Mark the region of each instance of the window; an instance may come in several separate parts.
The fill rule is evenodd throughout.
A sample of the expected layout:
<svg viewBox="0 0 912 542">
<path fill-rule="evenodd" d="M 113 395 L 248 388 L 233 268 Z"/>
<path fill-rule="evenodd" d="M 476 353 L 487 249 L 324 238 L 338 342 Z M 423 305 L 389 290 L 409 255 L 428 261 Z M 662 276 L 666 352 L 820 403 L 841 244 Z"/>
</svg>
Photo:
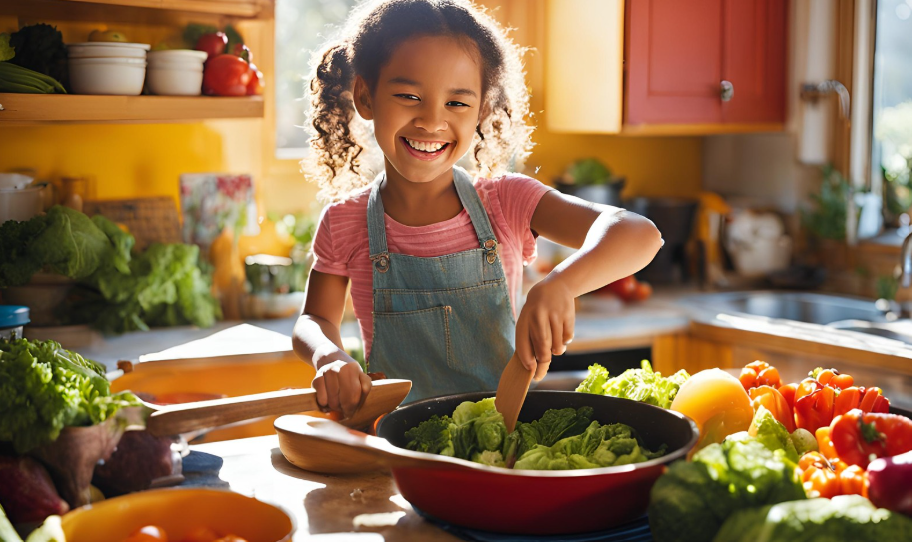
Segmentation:
<svg viewBox="0 0 912 542">
<path fill-rule="evenodd" d="M 877 4 L 874 64 L 873 113 L 873 155 L 874 183 L 883 183 L 887 218 L 892 223 L 912 206 L 912 53 L 912 0 L 879 0 Z"/>
<path fill-rule="evenodd" d="M 306 151 L 308 134 L 303 128 L 306 121 L 305 80 L 310 69 L 309 64 L 312 52 L 332 36 L 335 26 L 344 22 L 356 0 L 277 0 L 275 10 L 275 35 L 276 153 L 278 159 L 301 159 Z"/>
</svg>

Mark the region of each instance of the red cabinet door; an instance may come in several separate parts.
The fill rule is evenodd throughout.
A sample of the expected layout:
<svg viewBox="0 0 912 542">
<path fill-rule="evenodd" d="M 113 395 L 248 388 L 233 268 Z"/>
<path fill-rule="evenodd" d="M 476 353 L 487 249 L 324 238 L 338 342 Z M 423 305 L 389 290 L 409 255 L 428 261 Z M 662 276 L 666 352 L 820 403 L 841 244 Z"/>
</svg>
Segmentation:
<svg viewBox="0 0 912 542">
<path fill-rule="evenodd" d="M 627 124 L 698 123 L 721 123 L 720 83 L 722 71 L 720 49 L 722 38 L 722 0 L 635 0 L 626 3 L 628 7 L 627 58 Z"/>
<path fill-rule="evenodd" d="M 723 123 L 766 123 L 785 122 L 786 35 L 787 9 L 786 0 L 725 0 L 723 9 L 724 15 L 722 59 L 724 78 L 732 83 L 734 92 L 731 100 L 722 103 Z"/>
<path fill-rule="evenodd" d="M 785 88 L 786 0 L 635 0 L 627 3 L 626 72 L 626 124 L 696 124 L 784 122 Z M 730 101 L 722 101 L 722 81 L 731 82 L 734 91 Z"/>
</svg>

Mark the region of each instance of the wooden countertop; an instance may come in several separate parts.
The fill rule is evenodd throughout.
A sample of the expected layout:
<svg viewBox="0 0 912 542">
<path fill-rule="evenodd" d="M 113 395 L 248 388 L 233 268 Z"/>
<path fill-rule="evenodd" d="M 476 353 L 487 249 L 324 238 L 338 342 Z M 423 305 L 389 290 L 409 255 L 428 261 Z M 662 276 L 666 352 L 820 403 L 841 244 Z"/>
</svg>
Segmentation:
<svg viewBox="0 0 912 542">
<path fill-rule="evenodd" d="M 277 435 L 190 446 L 192 451 L 215 456 L 223 461 L 216 476 L 207 480 L 196 480 L 190 475 L 184 485 L 227 487 L 234 491 L 281 507 L 294 518 L 296 525 L 293 541 L 360 542 L 454 542 L 461 540 L 421 518 L 401 496 L 388 472 L 343 476 L 322 475 L 301 470 L 290 464 L 280 452 Z"/>
</svg>

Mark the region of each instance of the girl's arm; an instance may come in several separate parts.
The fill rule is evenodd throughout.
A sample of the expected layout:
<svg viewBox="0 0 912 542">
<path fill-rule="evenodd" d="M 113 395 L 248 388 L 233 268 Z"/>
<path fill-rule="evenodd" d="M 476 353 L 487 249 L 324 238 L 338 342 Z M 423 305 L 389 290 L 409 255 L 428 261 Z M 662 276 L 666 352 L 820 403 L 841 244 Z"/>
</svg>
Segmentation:
<svg viewBox="0 0 912 542">
<path fill-rule="evenodd" d="M 663 244 L 660 233 L 652 222 L 643 217 L 619 208 L 595 204 L 551 190 L 542 197 L 532 217 L 531 226 L 534 231 L 550 240 L 579 250 L 560 264 L 531 289 L 517 322 L 516 351 L 525 366 L 536 371 L 535 379 L 541 379 L 546 374 L 552 355 L 561 355 L 572 338 L 575 318 L 574 298 L 639 271 L 651 261 Z"/>
<path fill-rule="evenodd" d="M 303 313 L 296 322 L 292 338 L 293 348 L 297 355 L 314 366 L 318 370 L 312 384 L 317 393 L 317 401 L 321 406 L 341 412 L 345 418 L 354 413 L 371 388 L 371 380 L 361 369 L 360 365 L 343 350 L 340 329 L 344 308 L 348 281 L 347 277 L 311 270 L 307 283 Z"/>
</svg>

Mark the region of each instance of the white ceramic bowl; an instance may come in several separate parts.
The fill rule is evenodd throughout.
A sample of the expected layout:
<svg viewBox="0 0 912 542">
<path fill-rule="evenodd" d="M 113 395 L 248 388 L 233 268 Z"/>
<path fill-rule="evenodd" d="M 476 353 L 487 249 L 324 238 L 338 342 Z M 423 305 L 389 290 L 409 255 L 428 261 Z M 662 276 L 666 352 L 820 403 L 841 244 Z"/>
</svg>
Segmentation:
<svg viewBox="0 0 912 542">
<path fill-rule="evenodd" d="M 142 59 L 120 58 L 77 58 L 69 60 L 69 74 L 71 86 L 75 94 L 114 95 L 139 95 L 142 91 L 146 70 L 146 61 Z"/>
<path fill-rule="evenodd" d="M 7 189 L 23 189 L 33 182 L 33 178 L 29 176 L 18 173 L 0 173 L 0 190 Z"/>
<path fill-rule="evenodd" d="M 118 47 L 104 44 L 96 46 L 68 45 L 68 58 L 72 59 L 79 58 L 135 58 L 142 59 L 146 58 L 146 49 L 135 47 Z"/>
<path fill-rule="evenodd" d="M 203 70 L 198 71 L 179 68 L 169 68 L 153 67 L 149 66 L 147 73 L 149 90 L 154 94 L 160 95 L 183 96 L 196 96 L 201 94 L 201 88 L 203 77 Z"/>
<path fill-rule="evenodd" d="M 122 58 L 146 58 L 146 53 L 150 48 L 150 44 L 132 43 L 108 42 L 87 42 L 70 44 L 67 47 L 69 58 L 103 58 L 107 57 Z"/>
<path fill-rule="evenodd" d="M 161 61 L 167 61 L 171 62 L 178 61 L 183 61 L 203 64 L 207 58 L 207 53 L 204 51 L 200 51 L 184 49 L 177 49 L 175 50 L 164 50 L 152 51 L 148 53 L 148 59 L 150 63 Z"/>
<path fill-rule="evenodd" d="M 179 60 L 171 61 L 162 61 L 160 60 L 155 62 L 149 61 L 148 66 L 150 68 L 163 68 L 203 72 L 204 64 L 193 61 L 183 61 Z"/>
</svg>

